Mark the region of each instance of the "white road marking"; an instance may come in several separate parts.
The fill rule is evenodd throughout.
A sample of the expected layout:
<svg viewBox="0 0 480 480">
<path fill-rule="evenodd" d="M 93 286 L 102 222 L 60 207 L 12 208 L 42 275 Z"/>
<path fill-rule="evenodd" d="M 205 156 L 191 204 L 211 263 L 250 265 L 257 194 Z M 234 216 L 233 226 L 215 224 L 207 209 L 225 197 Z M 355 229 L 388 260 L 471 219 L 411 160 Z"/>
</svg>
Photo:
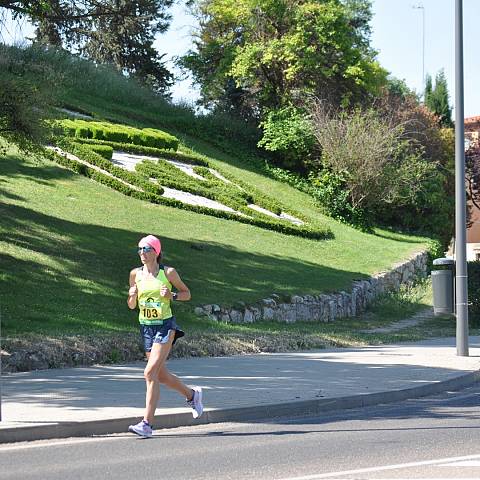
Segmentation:
<svg viewBox="0 0 480 480">
<path fill-rule="evenodd" d="M 450 462 L 459 462 L 480 459 L 480 454 L 473 455 L 458 457 L 454 457 L 432 460 L 399 464 L 388 465 L 376 467 L 363 468 L 363 469 L 350 470 L 320 474 L 316 474 L 297 477 L 289 477 L 277 480 L 315 480 L 327 478 L 331 478 L 348 475 L 382 471 L 416 467 L 428 465 L 441 465 Z"/>
<path fill-rule="evenodd" d="M 472 467 L 480 467 L 480 461 L 476 460 L 469 460 L 465 461 L 451 463 L 441 464 L 440 466 L 450 467 L 454 466 L 455 467 L 467 467 L 465 466 Z"/>
</svg>

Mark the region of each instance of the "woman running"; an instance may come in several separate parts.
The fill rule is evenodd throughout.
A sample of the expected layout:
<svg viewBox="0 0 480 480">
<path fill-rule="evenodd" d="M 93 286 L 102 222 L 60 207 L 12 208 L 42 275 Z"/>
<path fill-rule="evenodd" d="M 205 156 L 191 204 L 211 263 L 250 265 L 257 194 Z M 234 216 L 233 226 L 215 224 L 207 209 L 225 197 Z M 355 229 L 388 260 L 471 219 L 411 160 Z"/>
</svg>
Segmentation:
<svg viewBox="0 0 480 480">
<path fill-rule="evenodd" d="M 164 384 L 184 395 L 195 419 L 203 414 L 202 391 L 200 387 L 189 388 L 176 376 L 170 373 L 166 367 L 166 361 L 172 347 L 176 340 L 185 335 L 176 323 L 175 318 L 172 314 L 171 305 L 172 301 L 188 301 L 191 297 L 189 289 L 183 282 L 174 268 L 161 265 L 161 244 L 159 239 L 151 234 L 139 240 L 138 251 L 143 266 L 131 270 L 129 281 L 130 286 L 127 303 L 130 309 L 135 309 L 138 304 L 140 328 L 148 362 L 144 372 L 146 383 L 146 405 L 144 419 L 137 424 L 129 426 L 129 431 L 144 437 L 151 437 L 153 433 L 152 425 L 159 397 L 159 390 L 160 384 Z"/>
</svg>

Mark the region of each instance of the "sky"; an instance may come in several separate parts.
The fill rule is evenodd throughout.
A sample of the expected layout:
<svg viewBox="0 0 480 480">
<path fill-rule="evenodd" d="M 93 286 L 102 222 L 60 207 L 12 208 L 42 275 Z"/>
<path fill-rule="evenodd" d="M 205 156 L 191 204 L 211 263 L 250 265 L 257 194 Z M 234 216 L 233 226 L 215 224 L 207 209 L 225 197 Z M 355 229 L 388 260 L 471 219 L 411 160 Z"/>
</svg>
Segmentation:
<svg viewBox="0 0 480 480">
<path fill-rule="evenodd" d="M 454 34 L 455 0 L 372 0 L 373 15 L 371 45 L 378 53 L 377 57 L 381 65 L 397 78 L 405 80 L 408 86 L 419 93 L 423 91 L 422 65 L 424 59 L 425 73 L 434 77 L 442 68 L 445 72 L 450 92 L 450 103 L 454 106 L 455 53 Z M 463 0 L 464 10 L 464 89 L 465 99 L 464 108 L 466 117 L 480 115 L 480 89 L 477 85 L 480 78 L 480 57 L 477 53 L 477 33 L 480 16 L 480 0 Z M 190 33 L 195 27 L 195 20 L 191 17 L 183 4 L 176 4 L 171 11 L 173 18 L 169 31 L 157 37 L 155 46 L 161 53 L 165 53 L 171 69 L 174 70 L 173 61 L 175 57 L 184 54 L 192 46 Z M 182 100 L 193 103 L 198 96 L 198 92 L 188 79 L 176 83 L 172 91 L 174 102 Z M 25 36 L 32 35 L 27 24 L 21 30 L 10 26 L 8 34 L 2 32 L 4 40 L 10 42 L 19 42 Z M 423 26 L 423 14 L 425 19 L 425 30 Z M 425 35 L 425 50 L 422 40 Z M 414 7 L 423 6 L 423 9 Z"/>
<path fill-rule="evenodd" d="M 423 90 L 422 72 L 424 58 L 425 74 L 429 74 L 434 78 L 439 71 L 443 69 L 448 82 L 451 106 L 454 106 L 455 52 L 454 36 L 455 0 L 373 0 L 372 5 L 373 12 L 371 45 L 377 51 L 379 63 L 395 77 L 405 80 L 408 86 L 420 94 Z M 464 18 L 464 109 L 466 117 L 480 114 L 480 90 L 477 85 L 480 78 L 480 57 L 477 52 L 477 34 L 480 15 L 480 0 L 463 0 Z M 174 20 L 169 31 L 158 38 L 156 45 L 159 51 L 166 53 L 169 58 L 185 53 L 191 47 L 190 32 L 195 26 L 195 22 L 183 6 L 177 4 L 172 12 Z M 180 99 L 191 101 L 198 97 L 198 93 L 188 80 L 177 83 L 173 93 L 174 102 Z M 423 30 L 423 14 L 425 18 L 425 30 Z M 423 49 L 423 33 L 425 37 L 425 49 Z M 413 7 L 423 6 L 423 9 Z"/>
<path fill-rule="evenodd" d="M 373 5 L 374 17 L 372 23 L 372 47 L 378 51 L 378 59 L 381 65 L 397 78 L 404 79 L 409 87 L 419 92 L 423 91 L 422 72 L 422 59 L 424 54 L 425 62 L 425 72 L 434 77 L 443 68 L 445 72 L 451 97 L 451 104 L 454 105 L 455 79 L 455 0 L 374 0 Z M 464 64 L 464 108 L 466 117 L 480 115 L 480 90 L 477 85 L 480 78 L 480 59 L 477 48 L 478 42 L 478 22 L 480 18 L 480 0 L 463 0 Z M 425 53 L 422 44 L 423 25 L 422 16 L 423 12 L 425 16 Z M 414 5 L 423 5 L 423 9 L 413 8 Z"/>
</svg>

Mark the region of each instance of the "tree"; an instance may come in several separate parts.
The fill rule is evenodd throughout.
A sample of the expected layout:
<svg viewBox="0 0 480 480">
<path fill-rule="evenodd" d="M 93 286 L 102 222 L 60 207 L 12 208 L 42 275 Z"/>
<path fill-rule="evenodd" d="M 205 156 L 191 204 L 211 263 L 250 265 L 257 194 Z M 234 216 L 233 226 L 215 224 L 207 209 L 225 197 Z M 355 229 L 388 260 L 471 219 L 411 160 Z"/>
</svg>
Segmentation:
<svg viewBox="0 0 480 480">
<path fill-rule="evenodd" d="M 239 105 L 253 117 L 261 119 L 266 112 L 294 105 L 300 106 L 306 97 L 311 95 L 329 99 L 332 103 L 345 105 L 364 100 L 377 91 L 385 81 L 386 73 L 375 60 L 375 52 L 370 48 L 368 38 L 369 32 L 370 2 L 363 0 L 263 0 L 198 0 L 195 12 L 200 25 L 194 41 L 195 48 L 182 58 L 180 64 L 191 71 L 196 82 L 201 87 L 202 103 L 209 107 L 238 111 Z M 233 79 L 236 89 L 236 104 L 232 98 L 228 86 Z"/>
<path fill-rule="evenodd" d="M 109 3 L 116 6 L 115 14 L 93 18 L 91 23 L 92 31 L 84 34 L 82 30 L 76 29 L 76 35 L 77 42 L 80 46 L 79 50 L 85 57 L 93 60 L 98 63 L 111 63 L 120 71 L 135 76 L 145 85 L 162 94 L 166 94 L 173 83 L 173 75 L 165 66 L 162 59 L 165 55 L 160 55 L 153 46 L 156 34 L 165 31 L 169 25 L 170 17 L 164 10 L 174 2 L 170 0 L 153 1 L 149 0 L 109 0 L 103 3 Z"/>
<path fill-rule="evenodd" d="M 433 86 L 432 79 L 430 74 L 427 74 L 425 80 L 424 102 L 425 106 L 429 103 L 431 95 L 433 90 Z"/>
<path fill-rule="evenodd" d="M 466 168 L 465 174 L 467 189 L 467 198 L 475 208 L 480 209 L 480 146 L 476 143 L 470 146 L 465 152 Z M 471 225 L 471 207 L 467 211 L 467 219 L 469 224 Z"/>
<path fill-rule="evenodd" d="M 23 149 L 34 149 L 38 143 L 45 142 L 48 135 L 49 126 L 44 120 L 48 106 L 51 102 L 52 86 L 55 86 L 58 79 L 58 74 L 51 66 L 36 62 L 33 55 L 22 55 L 22 51 L 16 47 L 10 47 L 0 44 L 0 135 L 16 143 Z M 35 83 L 31 79 L 32 72 L 42 78 L 42 82 Z"/>
<path fill-rule="evenodd" d="M 173 82 L 173 76 L 165 66 L 162 55 L 157 52 L 153 46 L 155 35 L 168 29 L 171 18 L 167 11 L 175 0 L 45 0 L 41 2 L 25 1 L 0 1 L 0 6 L 11 10 L 15 16 L 28 16 L 36 26 L 36 38 L 39 43 L 59 47 L 64 47 L 71 51 L 80 53 L 85 57 L 93 60 L 98 63 L 110 63 L 123 73 L 137 77 L 141 82 L 162 94 L 166 93 Z"/>
<path fill-rule="evenodd" d="M 435 85 L 432 89 L 432 81 L 430 76 L 428 74 L 424 97 L 424 102 L 427 107 L 439 117 L 440 124 L 445 127 L 453 127 L 452 117 L 451 119 L 452 110 L 449 104 L 448 84 L 443 69 L 436 76 L 435 81 Z"/>
<path fill-rule="evenodd" d="M 10 11 L 14 19 L 20 18 L 26 16 L 33 20 L 39 21 L 48 20 L 54 25 L 66 24 L 70 22 L 75 22 L 96 17 L 113 15 L 116 11 L 115 8 L 101 0 L 44 0 L 40 1 L 34 0 L 0 0 L 0 8 Z M 3 19 L 0 18 L 0 25 L 3 25 Z"/>
</svg>

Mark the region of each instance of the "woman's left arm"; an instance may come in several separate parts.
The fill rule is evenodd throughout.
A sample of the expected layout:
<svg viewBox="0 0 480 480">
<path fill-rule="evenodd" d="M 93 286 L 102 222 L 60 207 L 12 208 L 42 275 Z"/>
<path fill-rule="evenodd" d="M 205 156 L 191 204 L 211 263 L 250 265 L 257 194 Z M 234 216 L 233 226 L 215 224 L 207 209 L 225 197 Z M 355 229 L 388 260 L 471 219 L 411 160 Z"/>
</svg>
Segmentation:
<svg viewBox="0 0 480 480">
<path fill-rule="evenodd" d="M 179 275 L 176 270 L 172 267 L 167 267 L 165 271 L 166 277 L 175 288 L 177 290 L 175 300 L 180 301 L 187 301 L 191 299 L 191 294 L 189 289 L 186 285 L 181 279 Z M 174 297 L 171 291 L 166 295 L 171 301 Z"/>
</svg>

